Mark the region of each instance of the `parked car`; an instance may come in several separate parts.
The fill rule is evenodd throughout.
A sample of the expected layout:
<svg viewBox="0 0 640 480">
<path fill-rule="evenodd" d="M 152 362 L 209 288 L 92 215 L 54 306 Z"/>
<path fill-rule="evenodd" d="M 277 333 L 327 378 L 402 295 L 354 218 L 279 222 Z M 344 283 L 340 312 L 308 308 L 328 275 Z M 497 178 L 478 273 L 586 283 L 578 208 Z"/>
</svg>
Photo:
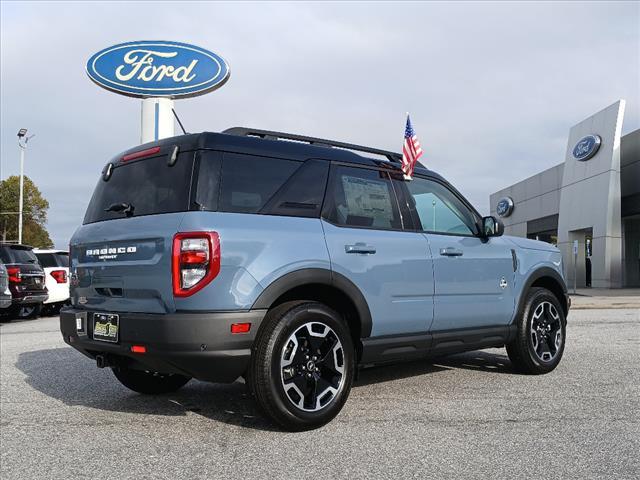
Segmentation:
<svg viewBox="0 0 640 480">
<path fill-rule="evenodd" d="M 175 391 L 193 378 L 215 382 L 231 382 L 242 376 L 265 413 L 287 430 L 312 429 L 333 419 L 347 400 L 357 367 L 504 346 L 515 369 L 532 374 L 550 373 L 558 364 L 563 353 L 569 304 L 559 250 L 545 242 L 502 236 L 504 226 L 493 216 L 484 217 L 443 177 L 419 164 L 411 182 L 402 177 L 400 154 L 333 141 L 274 132 L 235 128 L 221 134 L 207 133 L 180 136 L 137 147 L 116 156 L 104 167 L 83 221 L 70 241 L 71 307 L 62 310 L 60 320 L 64 341 L 97 362 L 97 367 L 110 367 L 118 380 L 137 393 L 156 394 Z"/>
<path fill-rule="evenodd" d="M 12 296 L 9 287 L 8 273 L 6 268 L 4 264 L 0 262 L 0 315 L 6 314 L 12 302 Z"/>
<path fill-rule="evenodd" d="M 0 259 L 5 265 L 8 273 L 9 285 L 12 296 L 12 303 L 8 310 L 11 318 L 35 318 L 40 314 L 43 302 L 49 298 L 44 279 L 44 271 L 39 264 L 32 247 L 25 245 L 4 243 L 0 243 Z"/>
<path fill-rule="evenodd" d="M 34 252 L 45 273 L 45 281 L 49 296 L 47 301 L 43 303 L 43 313 L 54 315 L 58 314 L 61 307 L 67 303 L 69 299 L 69 280 L 68 276 L 69 270 L 69 255 L 67 251 L 61 250 L 55 250 L 35 249 Z"/>
</svg>

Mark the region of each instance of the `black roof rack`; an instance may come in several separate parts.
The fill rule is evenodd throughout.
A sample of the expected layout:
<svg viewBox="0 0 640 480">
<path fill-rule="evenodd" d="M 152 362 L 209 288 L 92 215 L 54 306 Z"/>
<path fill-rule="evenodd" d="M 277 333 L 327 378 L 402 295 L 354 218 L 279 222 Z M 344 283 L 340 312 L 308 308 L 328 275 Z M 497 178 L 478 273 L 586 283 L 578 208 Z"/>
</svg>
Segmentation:
<svg viewBox="0 0 640 480">
<path fill-rule="evenodd" d="M 306 143 L 313 145 L 328 147 L 332 147 L 384 156 L 391 162 L 396 163 L 401 163 L 402 158 L 400 154 L 394 152 L 331 140 L 266 130 L 254 129 L 243 127 L 234 127 L 221 132 L 227 134 L 241 136 L 257 137 L 272 140 L 289 140 Z"/>
</svg>

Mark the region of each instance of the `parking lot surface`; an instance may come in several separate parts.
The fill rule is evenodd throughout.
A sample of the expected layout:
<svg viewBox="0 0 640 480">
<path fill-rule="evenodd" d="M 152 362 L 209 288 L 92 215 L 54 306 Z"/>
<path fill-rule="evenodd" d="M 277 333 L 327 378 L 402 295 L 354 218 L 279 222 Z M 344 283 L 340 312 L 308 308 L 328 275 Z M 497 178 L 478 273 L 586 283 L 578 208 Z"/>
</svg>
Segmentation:
<svg viewBox="0 0 640 480">
<path fill-rule="evenodd" d="M 326 427 L 305 433 L 283 433 L 262 416 L 240 382 L 225 386 L 192 381 L 175 394 L 152 397 L 138 395 L 121 386 L 108 369 L 98 370 L 94 363 L 62 343 L 56 317 L 0 325 L 1 369 L 0 411 L 1 473 L 2 479 L 137 478 L 179 479 L 228 478 L 490 478 L 639 478 L 640 468 L 640 309 L 577 310 L 570 313 L 566 354 L 556 371 L 544 376 L 515 375 L 503 349 L 473 352 L 436 360 L 363 370 L 342 413 Z"/>
</svg>

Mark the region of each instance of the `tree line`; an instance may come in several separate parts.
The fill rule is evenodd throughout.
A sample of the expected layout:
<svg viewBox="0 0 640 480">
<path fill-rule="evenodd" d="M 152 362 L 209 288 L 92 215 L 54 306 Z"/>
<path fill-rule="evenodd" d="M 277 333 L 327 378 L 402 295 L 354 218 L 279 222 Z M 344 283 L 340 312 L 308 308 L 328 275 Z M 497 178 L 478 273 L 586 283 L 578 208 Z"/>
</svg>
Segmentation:
<svg viewBox="0 0 640 480">
<path fill-rule="evenodd" d="M 35 184 L 29 177 L 24 176 L 23 224 L 23 243 L 38 248 L 52 248 L 53 244 L 46 227 L 49 204 Z M 18 238 L 19 184 L 20 176 L 11 176 L 4 180 L 0 181 L 0 241 L 5 242 L 17 242 Z"/>
</svg>

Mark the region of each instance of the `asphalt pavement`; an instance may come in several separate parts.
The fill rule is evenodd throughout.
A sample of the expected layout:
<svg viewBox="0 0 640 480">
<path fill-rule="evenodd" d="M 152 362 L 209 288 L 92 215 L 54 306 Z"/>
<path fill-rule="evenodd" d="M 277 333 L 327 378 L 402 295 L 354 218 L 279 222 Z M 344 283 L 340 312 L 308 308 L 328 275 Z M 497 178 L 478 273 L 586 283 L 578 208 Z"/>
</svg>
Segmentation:
<svg viewBox="0 0 640 480">
<path fill-rule="evenodd" d="M 576 310 L 570 313 L 566 354 L 556 371 L 544 376 L 515 375 L 503 349 L 467 353 L 437 360 L 363 370 L 342 413 L 331 424 L 312 432 L 285 433 L 263 418 L 240 381 L 227 386 L 192 381 L 175 394 L 152 397 L 138 395 L 121 386 L 108 369 L 96 369 L 95 364 L 62 342 L 56 317 L 0 325 L 0 476 L 3 480 L 18 479 L 127 478 L 144 479 L 265 478 L 270 479 L 385 478 L 640 478 L 640 309 Z"/>
</svg>

